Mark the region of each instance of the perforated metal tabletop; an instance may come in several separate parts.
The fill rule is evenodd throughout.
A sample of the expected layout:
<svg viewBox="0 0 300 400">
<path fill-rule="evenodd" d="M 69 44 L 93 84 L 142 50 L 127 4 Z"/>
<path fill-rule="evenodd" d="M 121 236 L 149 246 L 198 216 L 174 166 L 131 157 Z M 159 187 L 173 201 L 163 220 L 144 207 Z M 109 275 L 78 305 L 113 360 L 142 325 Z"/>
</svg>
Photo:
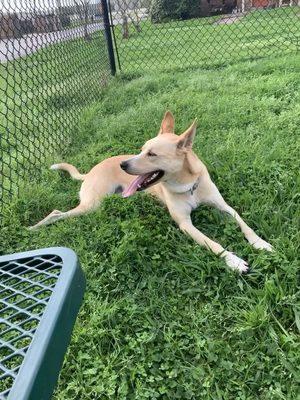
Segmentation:
<svg viewBox="0 0 300 400">
<path fill-rule="evenodd" d="M 35 399 L 41 400 L 50 398 L 55 385 L 76 317 L 83 297 L 85 282 L 76 254 L 72 250 L 64 248 L 51 248 L 0 257 L 0 399 L 16 400 Z"/>
</svg>

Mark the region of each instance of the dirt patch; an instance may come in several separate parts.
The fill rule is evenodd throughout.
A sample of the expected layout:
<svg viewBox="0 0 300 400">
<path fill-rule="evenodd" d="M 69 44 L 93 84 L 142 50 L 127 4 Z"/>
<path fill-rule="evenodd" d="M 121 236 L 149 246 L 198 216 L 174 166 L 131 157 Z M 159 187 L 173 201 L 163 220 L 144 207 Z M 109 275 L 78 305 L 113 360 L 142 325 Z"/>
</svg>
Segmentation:
<svg viewBox="0 0 300 400">
<path fill-rule="evenodd" d="M 214 25 L 221 25 L 225 24 L 227 25 L 232 24 L 242 19 L 244 15 L 242 14 L 229 14 L 231 15 L 224 16 L 218 20 L 214 22 Z"/>
</svg>

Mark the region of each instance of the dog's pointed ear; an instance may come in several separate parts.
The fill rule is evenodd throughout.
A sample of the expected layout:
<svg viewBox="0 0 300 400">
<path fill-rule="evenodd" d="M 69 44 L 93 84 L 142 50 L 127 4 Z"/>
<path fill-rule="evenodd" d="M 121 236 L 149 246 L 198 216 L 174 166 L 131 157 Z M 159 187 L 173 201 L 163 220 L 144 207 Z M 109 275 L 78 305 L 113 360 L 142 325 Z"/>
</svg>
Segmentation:
<svg viewBox="0 0 300 400">
<path fill-rule="evenodd" d="M 162 121 L 160 129 L 159 134 L 170 133 L 174 133 L 175 122 L 173 114 L 169 111 L 166 111 L 166 112 Z"/>
<path fill-rule="evenodd" d="M 177 143 L 177 148 L 180 150 L 186 151 L 191 149 L 193 145 L 194 138 L 196 133 L 197 121 L 197 119 L 195 119 L 191 126 L 182 134 L 179 137 L 179 139 Z"/>
</svg>

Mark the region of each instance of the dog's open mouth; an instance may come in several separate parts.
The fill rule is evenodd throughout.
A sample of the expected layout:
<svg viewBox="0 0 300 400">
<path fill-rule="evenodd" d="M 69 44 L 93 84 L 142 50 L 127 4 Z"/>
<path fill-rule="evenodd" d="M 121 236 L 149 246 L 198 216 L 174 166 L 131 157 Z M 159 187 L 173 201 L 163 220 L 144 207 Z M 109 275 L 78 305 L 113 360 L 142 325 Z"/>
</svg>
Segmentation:
<svg viewBox="0 0 300 400">
<path fill-rule="evenodd" d="M 158 170 L 145 174 L 137 176 L 131 184 L 123 191 L 122 196 L 122 197 L 126 198 L 133 195 L 136 191 L 141 191 L 146 189 L 154 184 L 160 179 L 161 179 L 164 174 L 165 173 L 161 170 Z"/>
</svg>

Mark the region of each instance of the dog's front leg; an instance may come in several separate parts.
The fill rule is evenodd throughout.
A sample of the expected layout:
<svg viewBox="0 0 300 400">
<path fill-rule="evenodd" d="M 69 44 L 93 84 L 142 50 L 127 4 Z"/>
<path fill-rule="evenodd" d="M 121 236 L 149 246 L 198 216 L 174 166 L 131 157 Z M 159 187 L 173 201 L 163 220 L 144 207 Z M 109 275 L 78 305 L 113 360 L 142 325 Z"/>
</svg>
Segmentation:
<svg viewBox="0 0 300 400">
<path fill-rule="evenodd" d="M 272 246 L 267 242 L 261 238 L 255 233 L 253 229 L 249 227 L 236 211 L 226 203 L 216 186 L 211 181 L 206 191 L 208 194 L 203 198 L 203 202 L 204 202 L 217 208 L 221 211 L 226 213 L 232 216 L 236 221 L 240 227 L 245 237 L 252 246 L 257 249 L 271 251 L 273 250 Z"/>
<path fill-rule="evenodd" d="M 212 240 L 205 235 L 200 231 L 193 225 L 189 214 L 176 213 L 172 210 L 171 215 L 177 223 L 182 231 L 183 231 L 194 239 L 198 244 L 211 250 L 214 254 L 218 255 L 224 259 L 226 263 L 231 269 L 239 271 L 241 273 L 246 273 L 248 270 L 248 265 L 245 261 L 234 254 L 226 250 L 218 243 Z"/>
<path fill-rule="evenodd" d="M 188 234 L 198 243 L 202 246 L 204 246 L 209 249 L 214 253 L 225 259 L 226 264 L 232 269 L 237 270 L 241 273 L 246 273 L 248 270 L 248 265 L 245 261 L 234 254 L 226 250 L 218 243 L 212 240 L 205 235 L 194 226 L 190 220 L 186 220 L 181 222 L 179 226 L 181 230 Z"/>
</svg>

